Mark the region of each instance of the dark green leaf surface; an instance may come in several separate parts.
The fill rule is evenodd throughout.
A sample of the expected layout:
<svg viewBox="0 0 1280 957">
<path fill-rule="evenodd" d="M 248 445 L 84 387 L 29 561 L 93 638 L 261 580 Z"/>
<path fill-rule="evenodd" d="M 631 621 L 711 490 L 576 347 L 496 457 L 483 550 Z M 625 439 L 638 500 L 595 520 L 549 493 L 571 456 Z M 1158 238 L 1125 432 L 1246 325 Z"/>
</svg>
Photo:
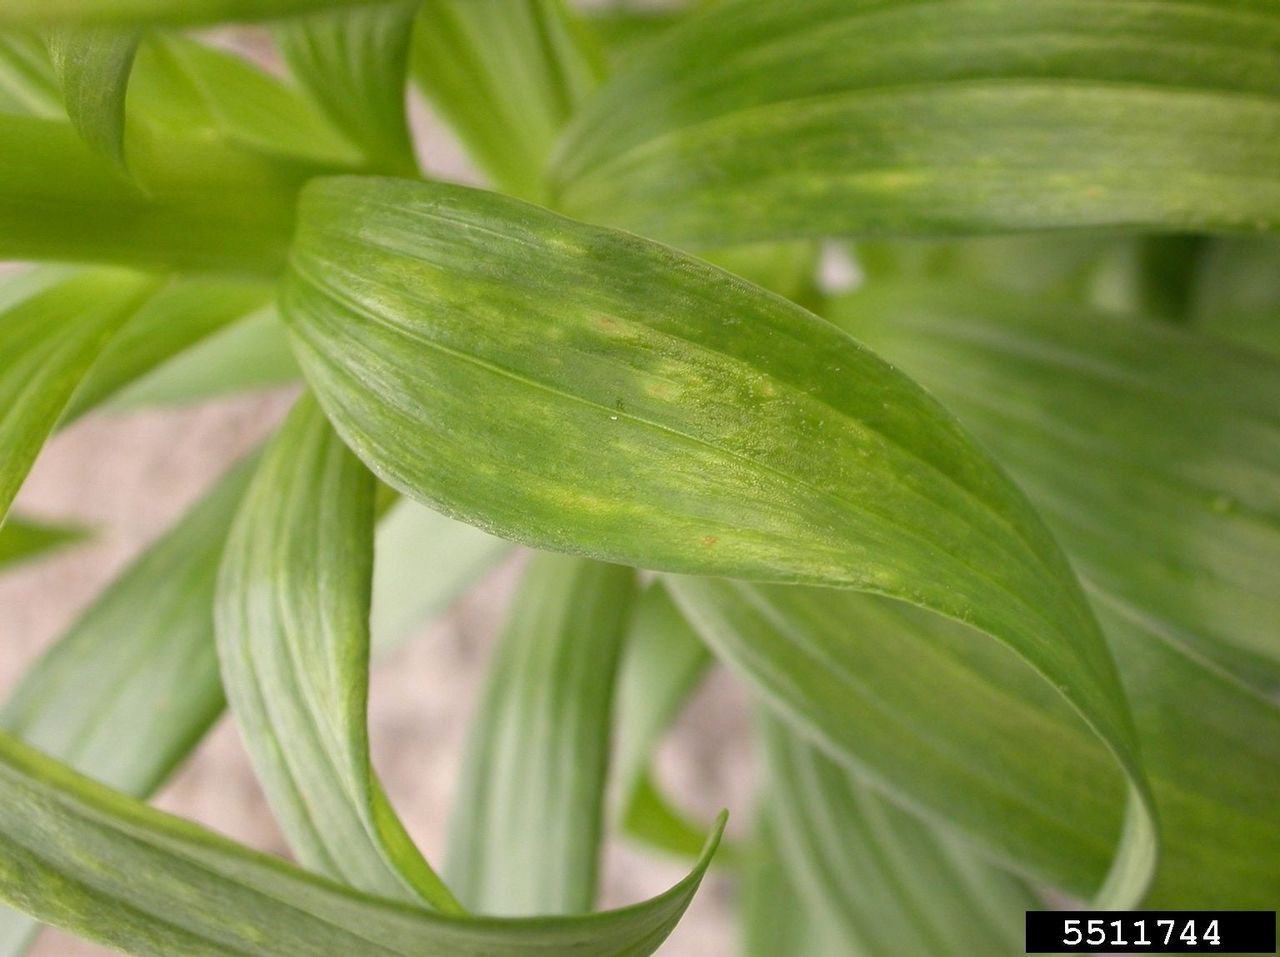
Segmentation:
<svg viewBox="0 0 1280 957">
<path fill-rule="evenodd" d="M 141 36 L 137 29 L 101 27 L 97 28 L 64 28 L 53 30 L 49 42 L 51 59 L 60 85 L 68 117 L 89 146 L 120 164 L 124 164 L 125 101 L 130 72 Z"/>
<path fill-rule="evenodd" d="M 831 317 L 893 358 L 939 394 L 1016 475 L 1050 523 L 1087 582 L 1160 622 L 1177 642 L 1265 689 L 1280 685 L 1280 595 L 1273 585 L 1280 553 L 1280 361 L 1154 322 L 1133 321 L 981 287 L 913 284 L 872 285 L 832 306 Z"/>
<path fill-rule="evenodd" d="M 826 914 L 848 951 L 869 957 L 897 957 L 902 954 L 966 957 L 1023 954 L 1024 912 L 1041 905 L 1019 881 L 979 858 L 974 851 L 938 827 L 930 826 L 899 808 L 774 719 L 764 719 L 762 729 L 768 761 L 769 808 L 779 855 L 807 911 Z"/>
<path fill-rule="evenodd" d="M 372 0 L 108 0 L 8 0 L 0 10 L 0 24 L 46 24 L 137 23 L 188 24 L 235 20 L 262 20 L 301 14 L 336 7 L 359 5 Z"/>
<path fill-rule="evenodd" d="M 1267 0 L 1190 3 L 1137 0 L 805 0 L 731 0 L 683 23 L 628 63 L 575 123 L 554 168 L 560 209 L 682 245 L 710 246 L 799 236 L 892 234 L 931 235 L 1096 226 L 1172 230 L 1275 230 L 1280 226 L 1280 95 L 1274 67 L 1280 44 L 1280 8 Z"/>
<path fill-rule="evenodd" d="M 267 451 L 236 519 L 224 556 L 216 606 L 218 650 L 227 697 L 266 794 L 294 851 L 307 867 L 369 892 L 456 912 L 458 905 L 410 840 L 372 772 L 367 731 L 369 616 L 373 556 L 374 478 L 338 440 L 312 399 L 304 397 Z"/>
<path fill-rule="evenodd" d="M 845 586 L 897 597 L 986 630 L 1026 659 L 1073 703 L 1115 751 L 1138 796 L 1144 789 L 1122 693 L 1103 640 L 1065 561 L 1021 494 L 939 405 L 895 370 L 817 316 L 717 269 L 630 235 L 580 224 L 514 200 L 464 188 L 365 178 L 316 181 L 304 192 L 299 231 L 281 301 L 305 373 L 342 437 L 389 485 L 498 534 L 535 545 L 663 570 Z M 1135 810 L 1116 879 L 1121 901 L 1140 894 L 1150 860 L 1151 820 Z"/>
<path fill-rule="evenodd" d="M 1165 840 L 1152 900 L 1175 906 L 1259 906 L 1280 896 L 1280 825 L 1273 796 L 1280 791 L 1280 708 L 1226 673 L 1274 691 L 1276 670 L 1274 589 L 1267 576 L 1276 567 L 1277 529 L 1276 363 L 1158 323 L 1129 321 L 963 286 L 917 287 L 913 289 L 872 287 L 838 305 L 833 314 L 883 348 L 939 392 L 1016 474 L 1058 532 L 1085 579 L 1121 667 L 1163 820 Z"/>
<path fill-rule="evenodd" d="M 447 917 L 362 895 L 220 838 L 212 833 L 149 808 L 74 773 L 4 734 L 0 738 L 0 898 L 50 923 L 140 957 L 311 957 L 318 953 L 360 957 L 646 957 L 657 949 L 681 917 L 705 872 L 720 826 L 691 875 L 664 894 L 638 906 L 586 917 L 508 920 Z"/>
<path fill-rule="evenodd" d="M 616 668 L 636 588 L 634 569 L 542 552 L 530 560 L 489 670 L 486 689 L 473 724 L 451 827 L 447 877 L 463 904 L 477 913 L 523 916 L 589 912 L 595 901 L 601 854 L 606 780 Z"/>
<path fill-rule="evenodd" d="M 394 1 L 327 11 L 286 21 L 275 29 L 277 44 L 293 76 L 339 128 L 368 155 L 372 169 L 412 176 L 418 171 L 405 113 L 405 96 L 412 25 L 419 3 L 415 0 Z"/>
<path fill-rule="evenodd" d="M 1280 241 L 1269 238 L 1222 237 L 1212 241 L 1202 252 L 1196 268 L 1196 287 L 1192 294 L 1191 323 L 1207 332 L 1280 355 Z"/>
<path fill-rule="evenodd" d="M 157 280 L 124 271 L 100 270 L 59 282 L 60 273 L 40 272 L 0 286 L 0 451 L 0 525 L 42 445 L 61 419 L 77 387 L 104 348 L 137 307 L 157 286 Z"/>
<path fill-rule="evenodd" d="M 582 101 L 597 87 L 602 69 L 602 54 L 561 0 L 428 0 L 423 5 L 414 42 L 412 66 L 415 81 L 453 129 L 477 165 L 500 189 L 523 198 L 540 199 L 545 195 L 545 166 L 559 132 Z"/>
<path fill-rule="evenodd" d="M 49 553 L 84 540 L 90 534 L 86 529 L 76 526 L 55 525 L 43 522 L 36 522 L 20 517 L 10 516 L 0 531 L 0 569 L 42 557 Z"/>
</svg>

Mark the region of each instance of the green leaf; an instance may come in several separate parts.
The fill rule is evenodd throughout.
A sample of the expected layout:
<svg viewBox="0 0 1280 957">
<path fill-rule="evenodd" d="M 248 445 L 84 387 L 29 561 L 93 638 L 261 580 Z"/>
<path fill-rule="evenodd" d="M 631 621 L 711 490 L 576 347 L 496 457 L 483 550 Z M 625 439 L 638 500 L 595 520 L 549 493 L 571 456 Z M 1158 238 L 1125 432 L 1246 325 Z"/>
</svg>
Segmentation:
<svg viewBox="0 0 1280 957">
<path fill-rule="evenodd" d="M 66 419 L 74 418 L 104 403 L 116 404 L 121 393 L 129 393 L 176 356 L 197 345 L 262 306 L 272 296 L 272 288 L 265 283 L 229 278 L 179 277 L 160 287 L 138 307 L 104 351 L 74 396 Z M 262 356 L 250 355 L 240 359 L 248 367 L 261 361 Z"/>
<path fill-rule="evenodd" d="M 235 510 L 252 473 L 252 459 L 230 471 L 174 528 L 146 550 L 90 607 L 24 676 L 0 712 L 0 728 L 96 779 L 140 798 L 149 795 L 194 748 L 222 710 L 223 700 L 214 647 L 212 599 L 223 544 Z M 36 929 L 27 916 L 0 908 L 0 956 L 18 957 Z M 10 524 L 0 535 L 0 544 L 15 529 Z"/>
<path fill-rule="evenodd" d="M 904 953 L 962 957 L 1023 954 L 1024 912 L 1042 906 L 1022 883 L 978 857 L 970 847 L 902 810 L 778 722 L 767 718 L 761 725 L 768 761 L 769 811 L 776 836 L 776 845 L 806 910 L 828 914 L 847 950 L 869 957 L 895 957 Z"/>
<path fill-rule="evenodd" d="M 1280 229 L 1280 105 L 1273 72 L 1280 13 L 1273 3 L 1239 0 L 1213 4 L 1077 0 L 888 0 L 884 2 L 730 0 L 684 22 L 629 62 L 588 106 L 562 144 L 552 177 L 558 206 L 568 213 L 683 245 L 714 246 L 748 241 L 831 235 L 934 235 L 1086 227 L 1243 231 Z"/>
<path fill-rule="evenodd" d="M 152 809 L 80 776 L 4 734 L 0 738 L 0 898 L 46 921 L 117 949 L 146 957 L 206 957 L 211 954 L 251 957 L 292 957 L 332 952 L 359 957 L 536 957 L 552 953 L 591 957 L 644 957 L 653 953 L 674 927 L 696 891 L 712 854 L 721 823 L 692 874 L 664 894 L 631 908 L 584 917 L 507 920 L 449 917 L 362 895 L 235 844 L 208 831 Z"/>
<path fill-rule="evenodd" d="M 856 342 L 812 314 L 720 270 L 629 234 L 587 226 L 506 197 L 450 186 L 361 178 L 317 180 L 303 194 L 298 233 L 280 303 L 305 373 L 342 437 L 389 485 L 462 519 L 527 544 L 662 570 L 844 586 L 893 596 L 978 627 L 1025 658 L 1078 709 L 1114 751 L 1134 791 L 1135 804 L 1111 892 L 1128 901 L 1142 892 L 1153 834 L 1123 694 L 1101 635 L 1063 557 L 1021 493 L 932 398 Z"/>
<path fill-rule="evenodd" d="M 82 541 L 91 534 L 80 526 L 56 525 L 33 521 L 12 515 L 0 530 L 0 569 L 42 557 L 51 552 Z"/>
<path fill-rule="evenodd" d="M 791 957 L 800 953 L 808 957 L 840 957 L 844 942 L 833 944 L 829 931 L 835 922 L 824 912 L 819 912 L 800 896 L 782 864 L 774 827 L 765 801 L 758 809 L 751 854 L 742 878 L 740 914 L 743 957 Z"/>
<path fill-rule="evenodd" d="M 51 59 L 60 85 L 67 114 L 73 124 L 89 146 L 119 164 L 124 165 L 125 98 L 130 74 L 141 35 L 136 29 L 107 27 L 55 29 L 51 34 L 49 42 Z"/>
<path fill-rule="evenodd" d="M 1086 582 L 1163 623 L 1180 644 L 1266 690 L 1280 685 L 1280 593 L 1273 587 L 1280 551 L 1280 361 L 1181 330 L 969 284 L 874 284 L 832 305 L 829 313 L 839 324 L 882 349 L 942 397 L 1016 476 L 1051 524 Z"/>
<path fill-rule="evenodd" d="M 226 547 L 216 604 L 217 644 L 228 700 L 268 798 L 291 845 L 304 865 L 366 892 L 428 904 L 447 913 L 459 910 L 452 896 L 414 846 L 372 772 L 367 731 L 369 616 L 373 555 L 374 479 L 337 439 L 316 404 L 305 396 L 266 452 L 240 510 Z"/>
<path fill-rule="evenodd" d="M 473 724 L 450 832 L 447 878 L 465 905 L 476 912 L 519 916 L 589 912 L 595 901 L 602 846 L 604 799 L 616 667 L 636 587 L 634 570 L 567 556 L 539 553 L 529 563 L 490 668 L 483 698 Z"/>
<path fill-rule="evenodd" d="M 49 58 L 46 43 L 36 30 L 12 29 L 0 31 L 0 112 L 54 119 L 65 119 L 65 112 L 56 74 Z"/>
<path fill-rule="evenodd" d="M 1016 475 L 1041 507 L 1081 572 L 1121 667 L 1164 825 L 1163 859 L 1150 900 L 1170 906 L 1257 906 L 1280 895 L 1280 874 L 1267 862 L 1280 858 L 1280 831 L 1273 800 L 1280 787 L 1280 711 L 1275 704 L 1277 643 L 1268 623 L 1277 617 L 1273 570 L 1280 555 L 1276 400 L 1277 362 L 1159 323 L 1132 321 L 980 288 L 915 286 L 870 288 L 834 307 L 834 316 L 866 335 L 937 391 Z M 1240 683 L 1243 679 L 1266 691 L 1270 699 Z"/>
<path fill-rule="evenodd" d="M 473 160 L 496 185 L 508 193 L 532 199 L 542 198 L 546 190 L 544 174 L 550 152 L 563 126 L 597 85 L 603 72 L 601 53 L 561 0 L 426 0 L 419 18 L 412 56 L 413 78 L 463 143 Z"/>
<path fill-rule="evenodd" d="M 647 44 L 664 33 L 687 16 L 690 11 L 678 8 L 653 8 L 646 6 L 613 5 L 599 8 L 590 7 L 583 11 L 593 32 L 598 36 L 612 63 L 617 64 L 624 62 Z"/>
<path fill-rule="evenodd" d="M 328 11 L 286 21 L 277 27 L 274 34 L 284 59 L 295 79 L 324 112 L 367 154 L 372 166 L 385 172 L 413 176 L 418 172 L 405 112 L 405 93 L 412 26 L 419 0 L 396 1 Z"/>
<path fill-rule="evenodd" d="M 659 582 L 653 584 L 643 592 L 632 617 L 619 670 L 614 760 L 611 773 L 614 807 L 627 834 L 651 847 L 681 856 L 696 856 L 705 838 L 705 829 L 691 822 L 663 796 L 652 773 L 652 761 L 659 744 L 704 676 L 712 657 Z M 733 848 L 722 845 L 716 861 L 721 864 L 734 864 Z"/>
<path fill-rule="evenodd" d="M 406 499 L 402 499 L 380 520 L 375 540 L 375 559 L 370 627 L 374 652 L 388 650 L 402 643 L 418 625 L 445 611 L 452 602 L 512 550 L 511 544 Z"/>
<path fill-rule="evenodd" d="M 0 24 L 72 24 L 76 25 L 136 23 L 191 24 L 233 20 L 239 21 L 273 19 L 337 7 L 359 5 L 377 0 L 109 0 L 7 0 L 0 12 Z"/>
<path fill-rule="evenodd" d="M 851 592 L 680 577 L 666 579 L 678 605 L 714 652 L 752 688 L 760 700 L 839 760 L 865 773 L 899 800 L 965 834 L 1020 871 L 1083 897 L 1099 887 L 1112 860 L 1117 868 L 1151 866 L 1151 847 L 1121 847 L 1125 783 L 1116 763 L 1058 691 L 1000 644 L 982 640 L 974 631 L 905 604 Z M 1143 887 L 1128 887 L 1132 907 Z"/>
<path fill-rule="evenodd" d="M 130 86 L 126 147 L 134 184 L 125 180 L 111 161 L 87 148 L 68 122 L 0 113 L 0 257 L 117 263 L 142 267 L 274 275 L 280 268 L 293 224 L 296 190 L 316 173 L 359 168 L 363 159 L 309 104 L 261 71 L 235 57 L 180 38 L 153 35 L 140 47 Z"/>
<path fill-rule="evenodd" d="M 224 541 L 256 460 L 250 459 L 229 473 L 174 528 L 153 545 L 110 586 L 24 678 L 0 713 L 0 726 L 89 775 L 137 797 L 147 797 L 190 753 L 222 708 L 223 696 L 214 645 L 213 614 L 214 589 Z M 396 559 L 413 557 L 419 591 L 434 601 L 412 606 L 424 614 L 440 611 L 473 579 L 483 551 L 476 538 L 492 549 L 493 539 L 411 503 L 401 503 L 380 523 L 373 589 L 373 622 L 383 622 L 382 647 L 389 649 L 406 635 L 384 623 L 411 624 L 410 610 L 400 593 L 405 572 Z M 22 953 L 34 927 L 28 917 L 0 910 L 0 956 L 13 957 Z M 22 526 L 11 520 L 0 534 L 0 550 Z M 138 608 L 150 610 L 144 621 L 138 618 Z M 456 557 L 465 573 L 449 563 Z"/>
<path fill-rule="evenodd" d="M 103 270 L 83 274 L 58 284 L 56 275 L 35 276 L 18 287 L 6 283 L 0 308 L 0 408 L 0 525 L 39 451 L 63 415 L 78 385 L 109 341 L 139 305 L 157 286 L 156 280 L 127 272 Z"/>
<path fill-rule="evenodd" d="M 128 410 L 157 406 L 183 405 L 235 393 L 278 387 L 298 382 L 301 374 L 274 306 L 266 306 L 239 320 L 226 325 L 153 369 L 124 388 L 110 400 L 109 409 Z"/>
<path fill-rule="evenodd" d="M 1214 239 L 1204 251 L 1197 265 L 1196 287 L 1192 295 L 1191 322 L 1207 332 L 1280 355 L 1280 268 L 1280 242 L 1270 238 L 1229 237 Z"/>
</svg>

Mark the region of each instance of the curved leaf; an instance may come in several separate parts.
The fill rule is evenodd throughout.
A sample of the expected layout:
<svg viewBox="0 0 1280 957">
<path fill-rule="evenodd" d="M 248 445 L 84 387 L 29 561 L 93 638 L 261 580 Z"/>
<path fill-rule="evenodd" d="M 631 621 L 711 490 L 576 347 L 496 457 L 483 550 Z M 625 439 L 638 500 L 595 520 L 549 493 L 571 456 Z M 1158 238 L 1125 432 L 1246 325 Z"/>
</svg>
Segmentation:
<svg viewBox="0 0 1280 957">
<path fill-rule="evenodd" d="M 229 473 L 185 517 L 130 566 L 28 672 L 0 713 L 0 726 L 94 778 L 140 798 L 148 795 L 187 757 L 220 711 L 224 700 L 216 655 L 213 616 L 214 592 L 223 545 L 255 463 L 251 459 Z M 381 521 L 376 542 L 372 622 L 382 622 L 381 647 L 390 648 L 403 639 L 412 615 L 400 595 L 405 574 L 395 560 L 412 554 L 419 595 L 412 608 L 424 615 L 438 611 L 471 582 L 481 551 L 474 539 L 493 550 L 494 539 L 410 503 L 401 503 Z M 28 917 L 0 909 L 0 956 L 18 957 L 34 929 Z M 12 520 L 0 534 L 0 550 L 19 527 Z M 449 559 L 471 554 L 477 558 L 451 566 Z M 421 603 L 423 594 L 434 599 L 428 608 Z M 150 610 L 140 619 L 137 609 Z"/>
<path fill-rule="evenodd" d="M 542 552 L 530 561 L 490 667 L 486 690 L 473 724 L 450 832 L 447 878 L 463 903 L 475 912 L 516 916 L 590 912 L 595 900 L 601 853 L 605 784 L 616 668 L 636 587 L 633 569 Z"/>
<path fill-rule="evenodd" d="M 1038 907 L 1037 899 L 1020 882 L 986 862 L 949 834 L 901 810 L 778 722 L 767 718 L 761 725 L 768 758 L 769 812 L 783 864 L 808 909 L 827 914 L 848 950 L 866 957 L 895 957 L 904 953 L 962 957 L 1023 954 L 1024 912 Z"/>
<path fill-rule="evenodd" d="M 371 5 L 327 11 L 283 22 L 275 31 L 276 41 L 292 74 L 326 114 L 370 157 L 371 165 L 386 172 L 413 175 L 418 171 L 405 112 L 406 85 L 410 42 L 418 0 L 395 0 Z"/>
<path fill-rule="evenodd" d="M 0 302 L 0 402 L 0 525 L 42 445 L 58 424 L 82 379 L 112 337 L 158 284 L 156 279 L 122 271 L 102 270 L 78 275 L 64 282 L 55 281 L 60 273 L 40 275 L 22 283 L 5 285 L 5 302 Z"/>
<path fill-rule="evenodd" d="M 232 516 L 252 472 L 252 459 L 232 470 L 177 524 L 116 579 L 63 636 L 29 670 L 0 710 L 0 728 L 102 782 L 139 797 L 148 795 L 182 762 L 222 711 L 223 699 L 213 642 L 212 597 L 222 547 Z M 0 956 L 15 957 L 24 953 L 38 927 L 24 914 L 0 907 Z M 0 544 L 14 530 L 10 524 L 0 535 Z"/>
<path fill-rule="evenodd" d="M 1275 569 L 1280 530 L 1276 475 L 1280 472 L 1276 361 L 1162 324 L 1133 321 L 969 286 L 871 287 L 833 307 L 833 314 L 878 344 L 936 389 L 1017 475 L 1052 523 L 1079 568 L 1120 663 L 1165 829 L 1161 864 L 1152 893 L 1153 906 L 1261 906 L 1280 895 L 1280 829 L 1273 796 L 1280 791 L 1280 709 L 1276 708 Z"/>
<path fill-rule="evenodd" d="M 762 702 L 844 763 L 860 771 L 903 804 L 974 839 L 1015 869 L 1081 896 L 1096 890 L 1117 853 L 1150 863 L 1151 847 L 1116 847 L 1144 835 L 1122 835 L 1125 783 L 1114 761 L 1056 690 L 1000 645 L 981 641 L 972 630 L 907 605 L 849 591 L 773 586 L 682 577 L 666 579 L 678 605 L 714 652 L 748 683 Z M 1141 894 L 1141 886 L 1131 886 L 1130 907 Z"/>
<path fill-rule="evenodd" d="M 445 912 L 459 910 L 451 895 L 414 846 L 372 772 L 367 733 L 370 586 L 373 560 L 374 479 L 335 437 L 315 403 L 304 397 L 267 450 L 241 507 L 226 547 L 215 607 L 218 652 L 228 699 L 259 777 L 291 846 L 305 865 L 367 892 L 425 903 Z"/>
<path fill-rule="evenodd" d="M 587 957 L 648 957 L 675 927 L 698 887 L 714 849 L 721 822 L 693 873 L 666 893 L 634 907 L 585 917 L 501 920 L 444 916 L 359 894 L 242 847 L 201 828 L 173 818 L 79 776 L 2 733 L 0 738 L 0 898 L 47 922 L 142 957 L 303 957 L 324 952 L 360 957 L 544 957 L 549 953 Z"/>
<path fill-rule="evenodd" d="M 1280 99 L 1274 69 L 1280 12 L 1273 3 L 1243 0 L 1204 4 L 1129 0 L 807 0 L 801 3 L 732 0 L 686 21 L 629 62 L 583 113 L 564 143 L 554 173 L 559 206 L 568 213 L 681 244 L 704 246 L 803 236 L 896 234 L 931 235 L 1096 226 L 1253 231 L 1280 229 Z"/>
<path fill-rule="evenodd" d="M 805 310 L 697 260 L 629 235 L 580 224 L 512 199 L 458 187 L 363 178 L 317 180 L 304 191 L 298 233 L 280 303 L 305 373 L 342 437 L 390 485 L 465 520 L 529 544 L 664 570 L 846 586 L 897 597 L 974 625 L 1016 650 L 1071 701 L 1115 751 L 1135 790 L 1131 838 L 1116 877 L 1127 900 L 1146 882 L 1153 822 L 1141 809 L 1144 786 L 1122 693 L 1103 640 L 1065 561 L 1021 494 L 932 398 L 851 339 Z"/>
<path fill-rule="evenodd" d="M 130 73 L 141 35 L 136 29 L 100 28 L 59 29 L 52 32 L 49 43 L 51 59 L 60 85 L 68 117 L 86 142 L 94 149 L 120 164 L 124 164 L 125 99 Z"/>
<path fill-rule="evenodd" d="M 548 157 L 560 131 L 577 108 L 596 87 L 603 70 L 601 53 L 562 0 L 522 0 L 500 4 L 488 0 L 428 0 L 422 6 L 413 48 L 412 69 L 416 82 L 466 147 L 471 158 L 503 191 L 533 200 L 545 196 L 545 174 Z"/>
</svg>

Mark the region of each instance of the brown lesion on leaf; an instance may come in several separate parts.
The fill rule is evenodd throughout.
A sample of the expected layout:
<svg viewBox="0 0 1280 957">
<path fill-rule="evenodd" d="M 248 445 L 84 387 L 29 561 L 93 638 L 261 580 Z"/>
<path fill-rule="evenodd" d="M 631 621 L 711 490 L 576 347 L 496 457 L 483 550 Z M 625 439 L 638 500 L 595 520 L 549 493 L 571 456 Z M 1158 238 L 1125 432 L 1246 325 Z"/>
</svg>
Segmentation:
<svg viewBox="0 0 1280 957">
<path fill-rule="evenodd" d="M 703 547 L 711 548 L 717 545 L 719 541 L 719 537 L 715 535 L 705 535 L 702 540 Z"/>
</svg>

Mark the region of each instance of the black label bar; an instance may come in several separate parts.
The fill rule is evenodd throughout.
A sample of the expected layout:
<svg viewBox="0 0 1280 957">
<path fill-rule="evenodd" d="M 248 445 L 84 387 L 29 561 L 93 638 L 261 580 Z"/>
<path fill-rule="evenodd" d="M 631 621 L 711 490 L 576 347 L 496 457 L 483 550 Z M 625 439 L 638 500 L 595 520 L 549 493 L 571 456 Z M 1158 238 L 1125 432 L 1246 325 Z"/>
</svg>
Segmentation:
<svg viewBox="0 0 1280 957">
<path fill-rule="evenodd" d="M 1027 911 L 1026 916 L 1026 953 L 1163 954 L 1275 954 L 1277 950 L 1276 911 Z"/>
</svg>

